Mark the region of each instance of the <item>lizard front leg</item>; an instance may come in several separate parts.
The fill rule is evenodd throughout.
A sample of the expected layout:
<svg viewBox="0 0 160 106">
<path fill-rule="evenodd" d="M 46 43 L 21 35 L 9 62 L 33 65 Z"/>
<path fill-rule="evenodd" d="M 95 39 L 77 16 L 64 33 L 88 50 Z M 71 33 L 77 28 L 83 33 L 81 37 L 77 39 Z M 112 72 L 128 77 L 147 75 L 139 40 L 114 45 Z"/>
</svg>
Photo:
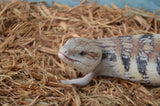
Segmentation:
<svg viewBox="0 0 160 106">
<path fill-rule="evenodd" d="M 87 74 L 84 76 L 84 77 L 76 79 L 66 80 L 61 80 L 61 83 L 69 85 L 72 85 L 83 86 L 87 85 L 93 78 L 95 76 L 95 72 L 91 72 Z"/>
</svg>

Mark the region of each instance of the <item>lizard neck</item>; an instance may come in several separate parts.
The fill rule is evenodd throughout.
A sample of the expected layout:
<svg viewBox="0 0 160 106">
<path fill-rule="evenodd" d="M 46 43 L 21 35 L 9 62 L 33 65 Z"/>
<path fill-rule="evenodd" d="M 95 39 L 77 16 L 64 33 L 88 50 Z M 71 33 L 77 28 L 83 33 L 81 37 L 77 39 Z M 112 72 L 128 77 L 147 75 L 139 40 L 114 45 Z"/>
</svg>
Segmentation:
<svg viewBox="0 0 160 106">
<path fill-rule="evenodd" d="M 95 71 L 99 72 L 98 76 L 99 75 L 106 76 L 117 77 L 121 77 L 121 72 L 120 74 L 116 65 L 117 61 L 116 46 L 117 46 L 113 40 L 115 38 L 113 37 L 110 38 L 107 38 L 95 40 L 96 44 L 96 45 L 100 47 L 102 51 L 102 56 L 101 63 L 97 66 L 99 67 L 96 67 Z"/>
<path fill-rule="evenodd" d="M 116 61 L 116 45 L 112 40 L 111 38 L 103 38 L 105 39 L 101 39 L 95 40 L 96 44 L 96 45 L 100 47 L 102 51 L 102 60 L 107 58 L 108 59 L 111 61 L 114 61 L 112 62 Z"/>
</svg>

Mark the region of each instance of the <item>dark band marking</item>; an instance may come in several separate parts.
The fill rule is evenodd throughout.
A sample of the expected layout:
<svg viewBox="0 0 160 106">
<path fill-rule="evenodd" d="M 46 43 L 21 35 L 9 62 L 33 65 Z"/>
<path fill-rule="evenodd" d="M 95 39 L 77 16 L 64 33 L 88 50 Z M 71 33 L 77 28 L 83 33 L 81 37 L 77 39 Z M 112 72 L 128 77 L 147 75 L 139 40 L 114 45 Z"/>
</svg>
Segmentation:
<svg viewBox="0 0 160 106">
<path fill-rule="evenodd" d="M 148 35 L 143 35 L 140 40 L 145 40 L 145 38 L 150 39 L 152 39 L 153 35 L 151 34 L 146 34 Z"/>
<path fill-rule="evenodd" d="M 111 61 L 117 61 L 115 53 L 112 53 L 108 51 L 104 51 L 102 55 L 102 59 L 107 58 Z"/>
<path fill-rule="evenodd" d="M 159 76 L 160 74 L 160 57 L 158 57 L 157 60 L 157 69 Z"/>
<path fill-rule="evenodd" d="M 144 58 L 140 56 L 138 56 L 137 60 L 138 68 L 139 72 L 143 75 L 146 75 L 146 70 L 147 62 L 147 58 Z"/>
<path fill-rule="evenodd" d="M 137 58 L 137 67 L 139 71 L 139 73 L 141 73 L 143 77 L 143 82 L 141 83 L 149 83 L 149 78 L 146 72 L 147 71 L 146 67 L 149 60 L 149 54 L 152 52 L 153 48 L 153 38 L 152 40 L 153 36 L 154 35 L 144 35 L 140 38 L 139 43 L 140 41 L 139 45 L 139 49 L 140 47 L 139 52 Z"/>
<path fill-rule="evenodd" d="M 122 54 L 121 58 L 122 58 L 123 63 L 124 67 L 127 71 L 129 71 L 130 61 L 130 57 L 126 55 Z"/>
<path fill-rule="evenodd" d="M 121 42 L 121 58 L 126 72 L 128 72 L 130 67 L 130 60 L 132 48 L 133 44 L 132 46 L 132 36 L 120 36 L 119 39 Z"/>
</svg>

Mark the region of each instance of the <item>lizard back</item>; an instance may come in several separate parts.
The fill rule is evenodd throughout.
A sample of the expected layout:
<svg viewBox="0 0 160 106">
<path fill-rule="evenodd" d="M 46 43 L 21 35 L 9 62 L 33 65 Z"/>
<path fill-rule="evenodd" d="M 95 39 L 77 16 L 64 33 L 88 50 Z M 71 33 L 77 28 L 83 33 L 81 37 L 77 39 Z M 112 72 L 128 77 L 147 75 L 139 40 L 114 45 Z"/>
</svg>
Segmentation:
<svg viewBox="0 0 160 106">
<path fill-rule="evenodd" d="M 147 84 L 156 85 L 160 85 L 160 35 L 156 34 L 150 34 L 146 35 L 139 35 L 125 36 L 113 37 L 101 39 L 94 40 L 100 48 L 101 47 L 103 54 L 102 53 L 103 68 L 104 70 L 99 74 L 106 76 L 118 77 L 121 78 L 133 81 L 135 81 Z M 110 66 L 108 65 L 105 64 L 110 64 Z"/>
</svg>

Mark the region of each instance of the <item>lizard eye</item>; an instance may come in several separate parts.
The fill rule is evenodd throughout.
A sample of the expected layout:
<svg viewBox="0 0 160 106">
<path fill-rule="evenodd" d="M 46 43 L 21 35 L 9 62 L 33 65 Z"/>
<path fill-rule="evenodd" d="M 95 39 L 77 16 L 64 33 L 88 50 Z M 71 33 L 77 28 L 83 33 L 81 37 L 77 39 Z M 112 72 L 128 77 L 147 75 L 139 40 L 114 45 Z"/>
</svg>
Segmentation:
<svg viewBox="0 0 160 106">
<path fill-rule="evenodd" d="M 78 54 L 81 56 L 83 56 L 85 54 L 84 51 L 80 51 Z"/>
</svg>

